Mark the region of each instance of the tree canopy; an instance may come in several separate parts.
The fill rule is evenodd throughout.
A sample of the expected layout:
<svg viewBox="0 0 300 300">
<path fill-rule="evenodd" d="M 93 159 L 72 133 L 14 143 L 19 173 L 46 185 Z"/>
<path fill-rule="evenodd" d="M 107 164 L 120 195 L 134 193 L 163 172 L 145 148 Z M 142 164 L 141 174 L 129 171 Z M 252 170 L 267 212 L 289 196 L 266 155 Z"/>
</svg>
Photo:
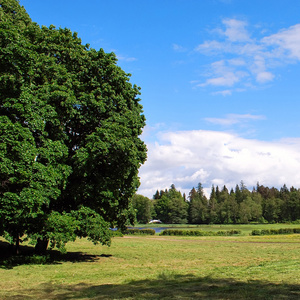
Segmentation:
<svg viewBox="0 0 300 300">
<path fill-rule="evenodd" d="M 240 185 L 236 185 L 235 189 L 228 190 L 225 185 L 221 189 L 217 186 L 212 186 L 210 196 L 207 198 L 201 183 L 198 184 L 197 188 L 192 188 L 190 192 L 187 201 L 181 194 L 172 183 L 171 189 L 157 190 L 152 200 L 140 195 L 136 195 L 136 199 L 133 203 L 133 207 L 136 211 L 137 221 L 143 223 L 147 222 L 151 218 L 159 219 L 164 223 L 180 223 L 199 224 L 246 224 L 250 222 L 263 223 L 291 222 L 300 223 L 300 190 L 293 187 L 289 189 L 285 185 L 279 190 L 273 187 L 269 188 L 259 184 L 250 191 L 246 187 L 242 181 Z M 152 210 L 149 209 L 149 205 L 153 206 Z"/>
<path fill-rule="evenodd" d="M 140 88 L 130 83 L 130 74 L 125 73 L 118 65 L 115 54 L 89 48 L 89 45 L 82 45 L 80 38 L 68 29 L 40 26 L 33 22 L 16 0 L 0 0 L 0 7 L 0 202 L 0 235 L 18 244 L 21 236 L 26 235 L 34 240 L 45 239 L 62 249 L 66 241 L 81 237 L 89 237 L 94 243 L 110 244 L 109 226 L 123 227 L 130 216 L 129 201 L 139 186 L 138 169 L 146 159 L 146 147 L 139 137 L 145 124 L 145 120 L 139 98 Z"/>
<path fill-rule="evenodd" d="M 133 197 L 132 201 L 132 205 L 135 211 L 136 219 L 137 222 L 139 223 L 143 223 L 145 224 L 149 222 L 154 214 L 154 210 L 153 201 L 146 197 L 141 195 L 135 194 Z"/>
<path fill-rule="evenodd" d="M 154 205 L 155 212 L 155 216 L 159 219 L 164 223 L 178 224 L 183 223 L 181 224 L 187 223 L 187 211 L 188 205 L 182 196 L 181 192 L 176 189 L 174 184 L 172 184 L 169 190 L 161 191 L 155 200 Z"/>
</svg>

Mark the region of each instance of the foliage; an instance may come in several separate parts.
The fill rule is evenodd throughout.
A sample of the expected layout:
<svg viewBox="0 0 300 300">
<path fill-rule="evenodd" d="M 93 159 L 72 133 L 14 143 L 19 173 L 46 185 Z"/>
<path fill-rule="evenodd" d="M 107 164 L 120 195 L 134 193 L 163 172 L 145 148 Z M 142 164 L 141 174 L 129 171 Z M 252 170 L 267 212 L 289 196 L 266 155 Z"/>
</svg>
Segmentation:
<svg viewBox="0 0 300 300">
<path fill-rule="evenodd" d="M 259 223 L 281 223 L 286 222 L 295 223 L 300 217 L 300 189 L 292 187 L 289 190 L 285 185 L 279 190 L 274 187 L 270 188 L 259 185 L 250 192 L 242 181 L 240 186 L 236 185 L 235 190 L 229 191 L 225 185 L 221 190 L 218 186 L 212 186 L 210 197 L 207 199 L 203 191 L 201 183 L 199 183 L 197 189 L 193 188 L 190 192 L 188 201 L 186 202 L 187 206 L 179 208 L 182 214 L 188 214 L 188 220 L 190 224 L 248 224 L 252 222 Z M 154 196 L 154 208 L 159 218 L 166 223 L 171 223 L 169 218 L 170 214 L 170 199 L 168 190 L 156 192 Z"/>
<path fill-rule="evenodd" d="M 187 215 L 188 203 L 184 199 L 180 191 L 177 191 L 174 184 L 172 184 L 169 190 L 162 191 L 154 203 L 154 207 L 156 215 L 156 217 L 164 223 L 177 224 L 183 224 L 187 223 Z"/>
<path fill-rule="evenodd" d="M 272 235 L 289 234 L 300 234 L 300 228 L 281 228 L 279 229 L 267 229 L 257 230 L 257 229 L 252 231 L 251 234 L 252 235 Z"/>
<path fill-rule="evenodd" d="M 136 218 L 138 223 L 145 224 L 149 222 L 153 217 L 154 216 L 154 212 L 153 201 L 146 197 L 141 195 L 135 194 L 132 198 L 132 205 L 136 212 Z"/>
<path fill-rule="evenodd" d="M 241 234 L 241 232 L 240 230 L 220 231 L 212 231 L 192 230 L 180 230 L 170 229 L 166 229 L 160 233 L 160 235 L 175 236 L 228 236 Z"/>
<path fill-rule="evenodd" d="M 202 224 L 207 222 L 208 214 L 208 210 L 207 199 L 204 193 L 201 183 L 199 183 L 198 186 L 197 191 L 194 187 L 191 191 L 189 195 L 189 200 L 188 217 L 189 223 L 194 224 Z"/>
<path fill-rule="evenodd" d="M 60 250 L 67 241 L 74 240 L 75 236 L 88 237 L 95 243 L 110 244 L 109 225 L 124 228 L 127 220 L 133 216 L 130 210 L 130 199 L 139 186 L 138 169 L 146 158 L 146 147 L 139 137 L 145 122 L 139 97 L 139 88 L 129 82 L 130 75 L 117 66 L 116 56 L 112 53 L 107 54 L 101 49 L 97 51 L 81 44 L 80 38 L 68 29 L 40 26 L 31 21 L 24 8 L 15 0 L 1 0 L 0 11 L 0 178 L 0 235 L 4 235 L 15 242 L 17 246 L 24 234 L 34 239 L 42 236 L 50 239 Z"/>
<path fill-rule="evenodd" d="M 132 229 L 130 228 L 126 230 L 125 229 L 124 234 L 129 235 L 137 235 L 135 234 L 141 235 L 139 234 L 146 235 L 155 235 L 155 230 L 153 229 L 140 229 L 134 228 Z"/>
<path fill-rule="evenodd" d="M 113 230 L 111 234 L 112 234 L 112 237 L 123 237 L 124 235 L 124 233 L 120 230 Z"/>
</svg>

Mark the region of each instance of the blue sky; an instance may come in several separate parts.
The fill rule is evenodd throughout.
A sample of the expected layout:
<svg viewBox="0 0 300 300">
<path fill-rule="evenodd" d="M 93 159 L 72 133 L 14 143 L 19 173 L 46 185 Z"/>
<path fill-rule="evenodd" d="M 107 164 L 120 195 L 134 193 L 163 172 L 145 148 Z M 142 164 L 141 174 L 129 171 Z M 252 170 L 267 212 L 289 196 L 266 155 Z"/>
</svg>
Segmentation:
<svg viewBox="0 0 300 300">
<path fill-rule="evenodd" d="M 243 180 L 248 188 L 260 184 L 279 187 L 283 185 L 300 187 L 300 119 L 300 0 L 251 0 L 112 0 L 108 1 L 92 0 L 80 1 L 72 0 L 21 0 L 20 4 L 24 6 L 32 19 L 40 25 L 66 27 L 78 33 L 84 43 L 88 43 L 95 49 L 103 48 L 107 52 L 115 52 L 119 60 L 118 64 L 127 72 L 132 74 L 131 82 L 140 86 L 142 103 L 147 122 L 142 138 L 148 146 L 148 159 L 140 171 L 141 185 L 139 193 L 152 197 L 156 190 L 169 188 L 172 183 L 183 192 L 187 193 L 200 182 L 209 191 L 212 184 L 231 187 Z"/>
</svg>

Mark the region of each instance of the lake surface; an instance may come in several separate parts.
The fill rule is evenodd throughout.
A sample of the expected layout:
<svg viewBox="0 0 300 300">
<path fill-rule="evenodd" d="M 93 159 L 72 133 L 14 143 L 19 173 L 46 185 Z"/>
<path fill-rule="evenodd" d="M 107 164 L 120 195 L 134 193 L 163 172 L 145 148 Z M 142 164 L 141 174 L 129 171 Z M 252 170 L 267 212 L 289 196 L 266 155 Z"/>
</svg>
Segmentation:
<svg viewBox="0 0 300 300">
<path fill-rule="evenodd" d="M 171 227 L 135 227 L 133 228 L 142 229 L 151 229 L 155 230 L 155 233 L 159 233 L 166 229 L 168 229 Z"/>
<path fill-rule="evenodd" d="M 171 227 L 128 227 L 128 229 L 151 229 L 155 230 L 155 233 L 159 233 L 166 229 L 168 229 Z M 114 231 L 118 230 L 118 228 L 110 228 L 110 230 Z"/>
</svg>

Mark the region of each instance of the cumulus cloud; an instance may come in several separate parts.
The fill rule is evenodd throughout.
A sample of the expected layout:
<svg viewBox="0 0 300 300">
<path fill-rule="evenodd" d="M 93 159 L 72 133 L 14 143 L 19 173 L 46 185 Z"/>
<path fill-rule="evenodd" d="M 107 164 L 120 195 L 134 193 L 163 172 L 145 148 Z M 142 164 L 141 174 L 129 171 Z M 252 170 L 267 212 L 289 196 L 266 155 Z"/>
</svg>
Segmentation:
<svg viewBox="0 0 300 300">
<path fill-rule="evenodd" d="M 218 58 L 207 66 L 208 70 L 204 75 L 207 79 L 197 84 L 198 87 L 209 87 L 216 88 L 224 86 L 229 87 L 226 92 L 220 91 L 214 92 L 215 95 L 221 94 L 225 95 L 229 95 L 238 89 L 246 90 L 251 86 L 265 84 L 271 82 L 276 78 L 275 73 L 275 67 L 300 60 L 300 23 L 271 35 L 260 38 L 252 37 L 248 29 L 250 26 L 247 22 L 236 19 L 225 19 L 221 22 L 224 28 L 213 30 L 219 34 L 219 39 L 209 40 L 204 41 L 195 47 L 195 52 L 201 54 Z M 231 58 L 223 58 L 227 56 Z"/>
<path fill-rule="evenodd" d="M 198 86 L 205 86 L 209 85 L 218 86 L 225 86 L 230 87 L 234 85 L 242 79 L 242 78 L 247 76 L 247 73 L 245 72 L 232 67 L 233 63 L 232 60 L 226 62 L 225 60 L 221 60 L 215 62 L 211 64 L 211 67 L 213 75 L 212 78 L 207 79 L 204 83 L 198 84 Z M 235 65 L 239 62 L 236 60 L 234 61 Z"/>
<path fill-rule="evenodd" d="M 267 37 L 264 37 L 262 40 L 263 44 L 277 46 L 277 48 L 273 52 L 274 56 L 276 54 L 280 56 L 285 55 L 287 55 L 287 56 L 295 59 L 300 60 L 300 24 L 295 24 L 297 25 L 292 26 L 287 29 L 284 29 L 280 31 L 280 32 Z M 287 52 L 283 55 L 282 51 L 286 51 Z"/>
<path fill-rule="evenodd" d="M 228 39 L 229 40 L 233 42 L 240 41 L 248 41 L 250 38 L 247 30 L 246 29 L 247 24 L 246 22 L 234 19 L 226 19 L 224 20 L 223 21 L 223 25 L 224 24 L 226 28 L 224 32 L 223 31 L 224 34 Z"/>
<path fill-rule="evenodd" d="M 156 190 L 169 188 L 172 183 L 181 191 L 187 193 L 200 182 L 209 191 L 212 184 L 221 186 L 225 185 L 229 188 L 235 187 L 242 179 L 248 187 L 255 186 L 257 182 L 266 186 L 281 187 L 284 183 L 288 186 L 300 186 L 300 154 L 299 150 L 300 144 L 300 139 L 287 139 L 275 141 L 264 141 L 252 139 L 246 139 L 234 134 L 215 131 L 196 130 L 192 131 L 182 131 L 161 133 L 157 142 L 148 144 L 148 161 L 140 169 L 141 186 L 138 193 L 152 198 Z"/>
<path fill-rule="evenodd" d="M 264 83 L 270 81 L 272 81 L 274 77 L 274 75 L 270 72 L 263 71 L 258 73 L 257 73 L 256 77 L 256 81 L 260 83 Z"/>
</svg>

